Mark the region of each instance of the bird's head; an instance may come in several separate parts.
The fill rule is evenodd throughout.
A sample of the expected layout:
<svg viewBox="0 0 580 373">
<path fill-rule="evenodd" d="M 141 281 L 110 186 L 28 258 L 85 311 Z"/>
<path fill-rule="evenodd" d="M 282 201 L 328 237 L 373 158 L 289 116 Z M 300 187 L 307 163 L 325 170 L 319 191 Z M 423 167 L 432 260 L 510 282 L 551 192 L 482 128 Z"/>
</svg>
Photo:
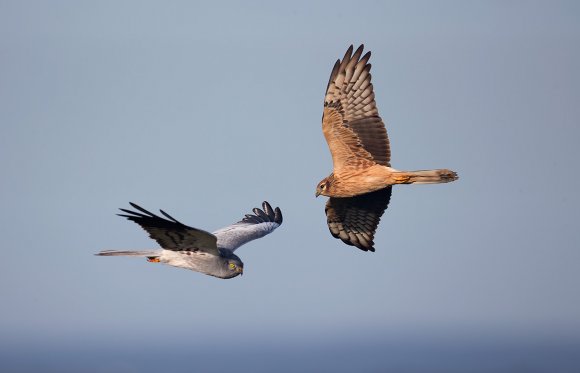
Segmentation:
<svg viewBox="0 0 580 373">
<path fill-rule="evenodd" d="M 243 275 L 243 267 L 244 265 L 242 261 L 237 258 L 229 258 L 227 262 L 227 269 L 232 278 L 238 275 Z"/>
<path fill-rule="evenodd" d="M 316 188 L 315 196 L 317 197 L 321 195 L 329 196 L 330 191 L 332 187 L 333 179 L 333 175 L 330 176 L 325 178 L 319 182 Z"/>
</svg>

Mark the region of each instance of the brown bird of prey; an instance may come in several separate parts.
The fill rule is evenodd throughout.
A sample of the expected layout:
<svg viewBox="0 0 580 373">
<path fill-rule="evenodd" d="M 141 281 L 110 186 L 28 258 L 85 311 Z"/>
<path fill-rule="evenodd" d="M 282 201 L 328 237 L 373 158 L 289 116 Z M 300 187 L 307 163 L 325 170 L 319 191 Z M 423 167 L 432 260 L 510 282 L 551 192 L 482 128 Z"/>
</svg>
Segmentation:
<svg viewBox="0 0 580 373">
<path fill-rule="evenodd" d="M 411 171 L 400 171 L 390 166 L 390 147 L 386 129 L 376 106 L 370 72 L 371 66 L 368 62 L 371 55 L 370 51 L 361 57 L 364 46 L 360 46 L 354 53 L 352 44 L 342 59 L 336 61 L 329 79 L 325 96 L 322 123 L 322 129 L 330 150 L 333 162 L 333 172 L 316 186 L 316 196 L 323 195 L 330 197 L 326 205 L 327 224 L 332 235 L 345 243 L 366 251 L 375 251 L 373 238 L 381 217 L 388 205 L 393 184 L 418 184 L 447 183 L 458 179 L 456 172 L 446 169 Z"/>
</svg>

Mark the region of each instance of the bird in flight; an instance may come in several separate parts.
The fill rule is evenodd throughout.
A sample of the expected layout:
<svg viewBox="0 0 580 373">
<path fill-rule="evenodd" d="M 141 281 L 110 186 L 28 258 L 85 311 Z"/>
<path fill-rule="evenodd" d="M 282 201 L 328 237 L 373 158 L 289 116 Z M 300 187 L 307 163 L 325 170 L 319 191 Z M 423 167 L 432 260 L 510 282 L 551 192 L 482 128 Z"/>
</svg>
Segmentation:
<svg viewBox="0 0 580 373">
<path fill-rule="evenodd" d="M 355 53 L 351 44 L 342 60 L 337 60 L 330 76 L 325 96 L 322 123 L 322 130 L 331 152 L 333 163 L 333 172 L 316 186 L 316 196 L 322 195 L 330 197 L 325 208 L 329 230 L 333 236 L 364 251 L 375 251 L 373 238 L 381 217 L 388 205 L 391 196 L 392 184 L 426 184 L 451 182 L 458 179 L 456 172 L 446 169 L 411 171 L 401 171 L 391 167 L 390 162 L 391 151 L 386 129 L 377 109 L 371 79 L 369 59 L 372 53 L 363 54 L 364 45 L 359 46 Z"/>
<path fill-rule="evenodd" d="M 283 219 L 281 211 L 277 206 L 274 210 L 268 202 L 263 202 L 262 209 L 254 208 L 252 214 L 246 214 L 242 220 L 229 226 L 220 229 L 212 233 L 185 225 L 178 221 L 162 210 L 159 211 L 165 218 L 156 215 L 133 203 L 129 203 L 136 211 L 121 209 L 125 214 L 117 214 L 140 225 L 162 248 L 154 250 L 126 251 L 105 250 L 94 255 L 101 256 L 129 256 L 146 257 L 149 262 L 162 263 L 191 270 L 224 279 L 232 278 L 242 274 L 244 265 L 240 258 L 234 254 L 235 250 L 246 243 L 271 233 L 282 224 Z"/>
</svg>

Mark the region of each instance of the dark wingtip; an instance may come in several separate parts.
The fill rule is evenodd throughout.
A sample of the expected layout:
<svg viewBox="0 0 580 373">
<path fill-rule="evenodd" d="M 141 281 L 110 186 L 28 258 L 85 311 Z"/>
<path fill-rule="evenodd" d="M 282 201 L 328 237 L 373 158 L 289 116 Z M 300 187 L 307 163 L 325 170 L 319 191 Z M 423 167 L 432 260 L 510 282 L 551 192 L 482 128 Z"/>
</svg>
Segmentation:
<svg viewBox="0 0 580 373">
<path fill-rule="evenodd" d="M 371 51 L 367 51 L 367 53 L 365 53 L 365 55 L 360 59 L 362 60 L 366 60 L 368 63 L 369 58 L 370 60 L 371 55 Z"/>
<path fill-rule="evenodd" d="M 328 91 L 328 87 L 329 88 L 331 83 L 335 77 L 339 69 L 341 63 L 340 59 L 337 59 L 334 65 L 330 75 L 326 90 Z"/>
<path fill-rule="evenodd" d="M 281 211 L 279 207 L 276 207 L 275 210 L 275 216 L 274 221 L 280 225 L 282 224 L 283 220 L 282 212 Z"/>
<path fill-rule="evenodd" d="M 253 208 L 252 210 L 254 214 L 246 214 L 244 218 L 239 222 L 244 223 L 250 223 L 257 224 L 265 222 L 274 222 L 280 224 L 282 223 L 282 216 L 281 212 L 279 208 L 272 209 L 271 205 L 267 201 L 263 201 L 262 206 L 263 210 L 258 208 Z"/>
<path fill-rule="evenodd" d="M 362 251 L 366 252 L 370 251 L 371 252 L 375 252 L 374 244 L 375 243 L 371 242 L 371 246 L 365 246 L 358 242 L 355 242 L 341 238 L 339 234 L 335 234 L 331 229 L 330 231 L 331 235 L 335 238 L 339 239 L 344 243 L 350 246 L 353 246 L 357 248 Z"/>
<path fill-rule="evenodd" d="M 184 224 L 174 218 L 170 215 L 164 211 L 160 209 L 161 214 L 165 216 L 167 218 L 175 223 L 182 225 Z"/>
<path fill-rule="evenodd" d="M 360 45 L 356 50 L 354 53 L 355 57 L 357 55 L 363 54 L 362 53 L 364 49 L 364 44 L 360 44 Z"/>
<path fill-rule="evenodd" d="M 354 244 L 352 245 L 354 246 L 361 250 L 365 252 L 375 252 L 375 248 L 372 246 L 366 246 Z"/>
<path fill-rule="evenodd" d="M 276 213 L 272 208 L 270 204 L 266 201 L 263 201 L 262 205 L 263 209 L 263 211 L 267 214 L 269 219 L 272 221 L 276 221 Z"/>
<path fill-rule="evenodd" d="M 281 225 L 283 221 L 283 217 L 281 211 L 279 207 L 272 209 L 271 205 L 266 201 L 263 201 L 262 206 L 264 210 L 270 219 L 270 221 L 272 221 L 280 225 Z"/>
</svg>

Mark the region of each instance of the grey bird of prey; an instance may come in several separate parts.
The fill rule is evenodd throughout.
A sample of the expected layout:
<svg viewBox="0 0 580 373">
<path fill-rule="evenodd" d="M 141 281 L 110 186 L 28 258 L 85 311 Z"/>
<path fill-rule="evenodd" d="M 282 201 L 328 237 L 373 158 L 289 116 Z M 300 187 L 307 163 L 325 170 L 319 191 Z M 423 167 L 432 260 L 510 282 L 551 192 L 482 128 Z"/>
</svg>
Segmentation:
<svg viewBox="0 0 580 373">
<path fill-rule="evenodd" d="M 155 250 L 124 251 L 108 250 L 94 254 L 100 256 L 131 256 L 146 257 L 149 262 L 158 262 L 191 270 L 224 279 L 233 278 L 243 273 L 244 264 L 234 251 L 246 243 L 271 233 L 282 224 L 283 219 L 281 211 L 277 206 L 274 210 L 268 202 L 263 202 L 262 209 L 254 208 L 252 214 L 246 214 L 242 220 L 229 226 L 220 229 L 212 233 L 185 225 L 178 221 L 162 210 L 159 211 L 165 218 L 156 215 L 133 203 L 129 203 L 136 211 L 121 209 L 125 214 L 117 214 L 140 225 L 163 248 Z"/>
</svg>

